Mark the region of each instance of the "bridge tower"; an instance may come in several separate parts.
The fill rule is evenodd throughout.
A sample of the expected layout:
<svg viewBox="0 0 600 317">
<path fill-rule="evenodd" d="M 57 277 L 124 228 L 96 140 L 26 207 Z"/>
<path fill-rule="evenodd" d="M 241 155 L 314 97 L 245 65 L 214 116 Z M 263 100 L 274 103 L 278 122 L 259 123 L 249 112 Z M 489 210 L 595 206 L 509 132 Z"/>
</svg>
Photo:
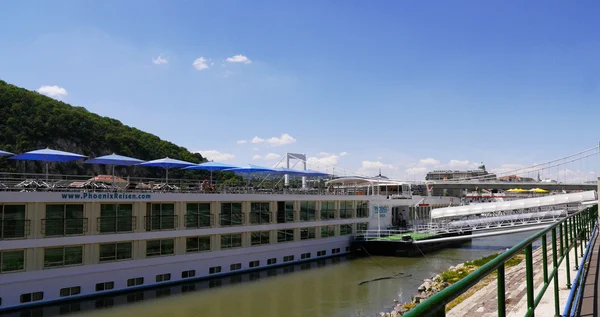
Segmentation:
<svg viewBox="0 0 600 317">
<path fill-rule="evenodd" d="M 290 153 L 286 153 L 286 168 L 290 168 L 290 159 L 294 160 L 298 160 L 302 162 L 303 166 L 303 170 L 307 170 L 306 159 L 306 154 Z M 285 173 L 284 179 L 284 183 L 287 188 L 289 185 L 289 175 Z M 302 188 L 305 189 L 306 187 L 306 177 L 302 175 Z"/>
</svg>

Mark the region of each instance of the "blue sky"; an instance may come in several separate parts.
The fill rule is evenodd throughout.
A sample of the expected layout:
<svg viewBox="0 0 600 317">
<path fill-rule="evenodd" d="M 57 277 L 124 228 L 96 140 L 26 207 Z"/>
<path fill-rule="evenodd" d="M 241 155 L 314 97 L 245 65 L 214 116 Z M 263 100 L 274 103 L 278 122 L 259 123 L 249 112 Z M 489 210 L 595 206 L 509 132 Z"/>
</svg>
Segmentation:
<svg viewBox="0 0 600 317">
<path fill-rule="evenodd" d="M 75 1 L 5 1 L 0 12 L 0 79 L 28 89 L 38 90 L 62 100 L 157 135 L 162 138 L 226 162 L 273 165 L 287 152 L 307 153 L 316 167 L 375 174 L 380 166 L 385 174 L 399 178 L 421 178 L 427 169 L 472 167 L 481 161 L 493 170 L 503 170 L 560 157 L 597 145 L 600 92 L 600 1 L 376 1 Z M 598 158 L 574 165 L 573 170 L 596 170 Z"/>
</svg>

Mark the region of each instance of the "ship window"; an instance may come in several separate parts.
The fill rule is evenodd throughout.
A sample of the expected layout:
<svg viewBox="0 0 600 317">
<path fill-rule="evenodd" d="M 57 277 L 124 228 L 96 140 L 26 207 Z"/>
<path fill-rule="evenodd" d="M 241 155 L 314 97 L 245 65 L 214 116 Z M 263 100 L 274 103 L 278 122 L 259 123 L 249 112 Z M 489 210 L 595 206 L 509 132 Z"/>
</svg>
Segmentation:
<svg viewBox="0 0 600 317">
<path fill-rule="evenodd" d="M 241 263 L 237 263 L 235 264 L 231 264 L 230 267 L 230 271 L 240 270 L 242 266 L 241 267 Z"/>
<path fill-rule="evenodd" d="M 144 284 L 144 279 L 143 277 L 139 277 L 137 278 L 132 278 L 127 280 L 127 285 L 128 287 L 142 285 Z"/>
<path fill-rule="evenodd" d="M 20 302 L 22 303 L 26 303 L 34 301 L 39 301 L 43 299 L 43 292 L 33 292 L 35 293 L 31 293 L 21 294 L 20 298 Z"/>
<path fill-rule="evenodd" d="M 270 244 L 270 232 L 268 231 L 261 231 L 257 232 L 252 232 L 251 235 L 251 245 L 261 245 Z"/>
<path fill-rule="evenodd" d="M 326 254 L 326 250 L 320 250 L 322 251 L 318 251 L 317 254 L 318 257 L 323 256 L 327 255 Z"/>
<path fill-rule="evenodd" d="M 253 261 L 249 262 L 249 267 L 251 268 L 258 267 L 260 265 L 260 261 L 256 260 L 258 261 Z"/>
<path fill-rule="evenodd" d="M 193 270 L 189 270 L 187 271 L 183 271 L 182 274 L 182 278 L 190 278 L 195 277 L 195 272 L 197 271 Z"/>
<path fill-rule="evenodd" d="M 98 228 L 100 233 L 132 232 L 135 226 L 135 217 L 132 216 L 133 204 L 101 204 L 100 216 L 98 219 Z"/>
<path fill-rule="evenodd" d="M 186 252 L 189 253 L 206 251 L 210 251 L 211 249 L 211 237 L 209 236 L 202 236 L 198 237 L 190 237 L 186 238 Z"/>
<path fill-rule="evenodd" d="M 275 258 L 271 258 L 267 260 L 267 265 L 272 265 L 277 263 L 277 259 Z"/>
<path fill-rule="evenodd" d="M 222 226 L 235 226 L 242 225 L 243 221 L 242 204 L 240 203 L 221 203 L 220 224 Z"/>
<path fill-rule="evenodd" d="M 288 229 L 284 230 L 278 230 L 277 233 L 278 239 L 278 243 L 294 241 L 294 230 L 292 229 Z"/>
<path fill-rule="evenodd" d="M 188 203 L 186 207 L 186 228 L 202 228 L 211 227 L 212 224 L 211 217 L 210 203 Z"/>
<path fill-rule="evenodd" d="M 171 274 L 169 273 L 165 274 L 160 274 L 156 275 L 156 282 L 160 282 L 169 281 L 171 278 Z"/>
<path fill-rule="evenodd" d="M 352 234 L 352 225 L 350 224 L 343 224 L 341 225 L 340 226 L 340 235 L 348 235 Z"/>
<path fill-rule="evenodd" d="M 340 248 L 334 248 L 336 249 L 332 249 L 332 254 L 336 254 L 340 253 Z"/>
<path fill-rule="evenodd" d="M 312 221 L 316 220 L 316 209 L 315 207 L 316 203 L 312 201 L 303 201 L 301 202 L 300 203 L 300 221 Z"/>
<path fill-rule="evenodd" d="M 356 224 L 357 226 L 357 232 L 359 232 L 363 231 L 368 230 L 368 223 L 358 223 Z"/>
<path fill-rule="evenodd" d="M 321 229 L 321 237 L 323 238 L 330 237 L 334 237 L 335 235 L 335 227 L 333 226 L 322 226 Z"/>
<path fill-rule="evenodd" d="M 102 283 L 97 283 L 96 286 L 96 291 L 101 291 L 110 290 L 114 288 L 114 282 L 106 282 Z"/>
<path fill-rule="evenodd" d="M 82 246 L 71 246 L 69 247 L 64 247 L 48 248 L 44 249 L 44 268 L 60 267 L 67 266 L 78 265 L 83 264 L 83 250 Z"/>
<path fill-rule="evenodd" d="M 294 261 L 294 255 L 290 255 L 288 256 L 284 256 L 283 258 L 283 262 L 287 262 Z"/>
<path fill-rule="evenodd" d="M 311 257 L 311 253 L 305 253 L 301 254 L 301 259 L 307 259 Z"/>
<path fill-rule="evenodd" d="M 60 289 L 60 296 L 63 297 L 76 295 L 80 294 L 81 289 L 80 286 L 75 286 L 77 287 L 69 287 Z"/>
<path fill-rule="evenodd" d="M 321 203 L 321 220 L 330 220 L 335 219 L 335 202 L 333 201 L 324 201 L 322 202 Z"/>
<path fill-rule="evenodd" d="M 277 204 L 277 223 L 285 223 L 294 222 L 294 202 L 292 201 L 278 201 Z"/>
<path fill-rule="evenodd" d="M 145 227 L 147 231 L 166 230 L 171 230 L 177 228 L 177 217 L 175 214 L 175 207 L 173 203 L 169 203 L 159 204 L 148 203 L 147 206 L 145 221 Z"/>
<path fill-rule="evenodd" d="M 359 201 L 361 202 L 357 202 L 357 218 L 368 218 L 369 216 L 369 211 L 368 202 L 364 201 Z"/>
<path fill-rule="evenodd" d="M 174 254 L 174 239 L 165 239 L 163 240 L 152 240 L 146 241 L 146 256 L 149 257 L 159 256 L 172 255 Z"/>
<path fill-rule="evenodd" d="M 79 235 L 83 234 L 87 229 L 87 218 L 83 218 L 84 204 L 62 204 L 58 205 L 54 204 L 50 204 L 46 206 L 46 218 L 42 220 L 42 230 L 45 236 L 56 236 Z"/>
<path fill-rule="evenodd" d="M 16 250 L 12 251 L 0 251 L 0 273 L 4 273 L 24 270 L 25 254 L 24 250 Z"/>
<path fill-rule="evenodd" d="M 353 201 L 341 201 L 340 204 L 340 218 L 343 219 L 348 219 L 353 217 Z"/>
<path fill-rule="evenodd" d="M 250 221 L 251 224 L 269 224 L 271 221 L 270 204 L 267 202 L 251 202 Z"/>
<path fill-rule="evenodd" d="M 241 233 L 239 234 L 231 234 L 221 235 L 221 249 L 225 249 L 238 248 L 242 246 L 242 235 Z"/>
<path fill-rule="evenodd" d="M 213 274 L 220 273 L 221 271 L 221 266 L 218 266 L 214 267 L 210 267 L 209 270 L 209 274 Z"/>
<path fill-rule="evenodd" d="M 0 205 L 0 240 L 4 239 L 21 238 L 25 237 L 29 232 L 29 227 L 30 221 L 25 219 L 25 205 Z"/>
<path fill-rule="evenodd" d="M 132 259 L 132 242 L 124 242 L 120 243 L 99 244 L 99 262 L 109 262 L 113 261 L 122 260 Z"/>
<path fill-rule="evenodd" d="M 316 235 L 316 229 L 313 227 L 309 228 L 301 228 L 300 231 L 301 236 L 301 240 L 314 239 L 315 239 Z"/>
</svg>

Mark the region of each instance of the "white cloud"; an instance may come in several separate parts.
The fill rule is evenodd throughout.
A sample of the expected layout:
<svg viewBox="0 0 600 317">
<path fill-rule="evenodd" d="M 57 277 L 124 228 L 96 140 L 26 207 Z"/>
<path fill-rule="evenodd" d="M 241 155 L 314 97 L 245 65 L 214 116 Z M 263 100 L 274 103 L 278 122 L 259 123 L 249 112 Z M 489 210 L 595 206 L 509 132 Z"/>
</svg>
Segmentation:
<svg viewBox="0 0 600 317">
<path fill-rule="evenodd" d="M 282 156 L 281 155 L 274 153 L 269 153 L 263 157 L 265 158 L 263 159 L 271 160 L 278 159 Z"/>
<path fill-rule="evenodd" d="M 331 156 L 335 154 L 332 153 L 324 152 L 320 152 L 316 155 L 319 156 Z"/>
<path fill-rule="evenodd" d="M 478 163 L 474 162 L 470 162 L 469 160 L 450 160 L 450 162 L 448 164 L 449 167 L 454 168 L 476 168 L 478 167 Z"/>
<path fill-rule="evenodd" d="M 273 160 L 278 159 L 282 156 L 281 155 L 274 153 L 269 153 L 263 156 L 257 155 L 252 156 L 253 160 L 257 160 L 261 159 L 268 160 Z"/>
<path fill-rule="evenodd" d="M 394 165 L 382 163 L 378 161 L 374 162 L 370 161 L 362 161 L 361 163 L 361 167 L 362 169 L 371 170 L 379 170 L 380 168 L 385 169 L 395 169 Z"/>
<path fill-rule="evenodd" d="M 327 156 L 313 157 L 308 157 L 307 160 L 307 165 L 309 165 L 309 168 L 314 169 L 320 168 L 321 169 L 336 166 L 339 162 L 339 156 L 335 155 L 331 155 Z M 324 152 L 320 153 L 321 154 Z"/>
<path fill-rule="evenodd" d="M 221 161 L 226 161 L 235 158 L 235 155 L 226 153 L 222 153 L 216 150 L 207 150 L 203 151 L 197 151 L 197 153 L 199 153 L 208 160 Z"/>
<path fill-rule="evenodd" d="M 402 176 L 406 178 L 406 180 L 424 180 L 426 175 L 428 171 L 428 168 L 424 167 L 413 167 L 405 170 L 405 175 Z"/>
<path fill-rule="evenodd" d="M 440 161 L 432 158 L 427 158 L 423 159 L 420 159 L 419 161 L 419 165 L 424 166 L 429 166 L 427 165 L 436 166 L 440 164 Z"/>
<path fill-rule="evenodd" d="M 199 71 L 209 68 L 208 64 L 206 62 L 208 61 L 203 57 L 198 57 L 193 63 L 193 67 Z"/>
<path fill-rule="evenodd" d="M 349 154 L 346 152 L 342 152 L 338 155 L 341 157 L 347 156 Z"/>
<path fill-rule="evenodd" d="M 154 64 L 159 65 L 163 64 L 167 64 L 168 62 L 168 60 L 167 59 L 162 57 L 163 56 L 158 56 L 158 57 L 152 60 Z"/>
<path fill-rule="evenodd" d="M 239 140 L 235 143 L 240 144 L 245 144 L 248 142 L 245 140 Z"/>
<path fill-rule="evenodd" d="M 273 137 L 267 140 L 268 143 L 274 146 L 278 146 L 295 143 L 296 141 L 297 140 L 288 134 L 284 133 L 279 138 L 275 137 Z"/>
<path fill-rule="evenodd" d="M 247 57 L 243 55 L 239 54 L 234 56 L 233 56 L 226 59 L 227 62 L 236 63 L 240 63 L 249 64 L 253 62 Z"/>
<path fill-rule="evenodd" d="M 36 91 L 39 93 L 47 96 L 52 98 L 59 99 L 68 95 L 68 94 L 67 90 L 59 86 L 55 85 L 50 86 L 48 85 L 43 85 Z"/>
<path fill-rule="evenodd" d="M 255 147 L 251 150 L 256 151 L 258 151 L 260 149 Z"/>
<path fill-rule="evenodd" d="M 254 144 L 257 144 L 265 142 L 265 140 L 256 136 L 257 137 L 255 137 L 250 141 Z"/>
</svg>

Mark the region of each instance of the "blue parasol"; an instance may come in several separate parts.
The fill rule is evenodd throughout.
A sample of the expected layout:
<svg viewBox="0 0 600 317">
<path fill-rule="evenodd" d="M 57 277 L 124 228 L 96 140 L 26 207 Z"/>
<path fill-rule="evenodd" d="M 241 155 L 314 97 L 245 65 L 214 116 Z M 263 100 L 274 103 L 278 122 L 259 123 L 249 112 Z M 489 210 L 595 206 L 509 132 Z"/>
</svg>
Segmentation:
<svg viewBox="0 0 600 317">
<path fill-rule="evenodd" d="M 142 160 L 120 155 L 114 153 L 110 155 L 107 155 L 84 161 L 85 164 L 95 164 L 112 165 L 112 184 L 114 188 L 114 174 L 115 166 L 131 166 L 145 162 Z"/>
<path fill-rule="evenodd" d="M 165 158 L 154 160 L 139 164 L 141 166 L 156 167 L 160 167 L 166 169 L 166 181 L 168 184 L 168 172 L 170 168 L 179 168 L 197 165 L 197 164 L 180 160 L 179 160 L 166 157 Z"/>
<path fill-rule="evenodd" d="M 223 163 L 215 162 L 206 162 L 201 164 L 190 166 L 183 169 L 188 170 L 206 170 L 210 171 L 210 182 L 212 185 L 212 175 L 213 171 L 217 171 L 235 168 L 239 167 L 237 166 L 231 165 Z"/>
<path fill-rule="evenodd" d="M 68 162 L 80 159 L 87 157 L 79 154 L 45 148 L 45 149 L 36 150 L 16 155 L 9 158 L 9 159 L 22 160 L 28 160 L 41 161 L 45 163 L 46 171 L 46 181 L 48 181 L 48 162 Z"/>
<path fill-rule="evenodd" d="M 14 155 L 14 154 L 9 152 L 0 150 L 0 156 L 7 156 Z"/>
<path fill-rule="evenodd" d="M 250 164 L 238 167 L 224 170 L 224 171 L 242 173 L 248 173 L 247 186 L 249 186 L 250 175 L 251 173 L 262 172 L 268 172 L 273 173 L 278 171 L 276 169 L 259 166 L 251 164 Z"/>
</svg>

